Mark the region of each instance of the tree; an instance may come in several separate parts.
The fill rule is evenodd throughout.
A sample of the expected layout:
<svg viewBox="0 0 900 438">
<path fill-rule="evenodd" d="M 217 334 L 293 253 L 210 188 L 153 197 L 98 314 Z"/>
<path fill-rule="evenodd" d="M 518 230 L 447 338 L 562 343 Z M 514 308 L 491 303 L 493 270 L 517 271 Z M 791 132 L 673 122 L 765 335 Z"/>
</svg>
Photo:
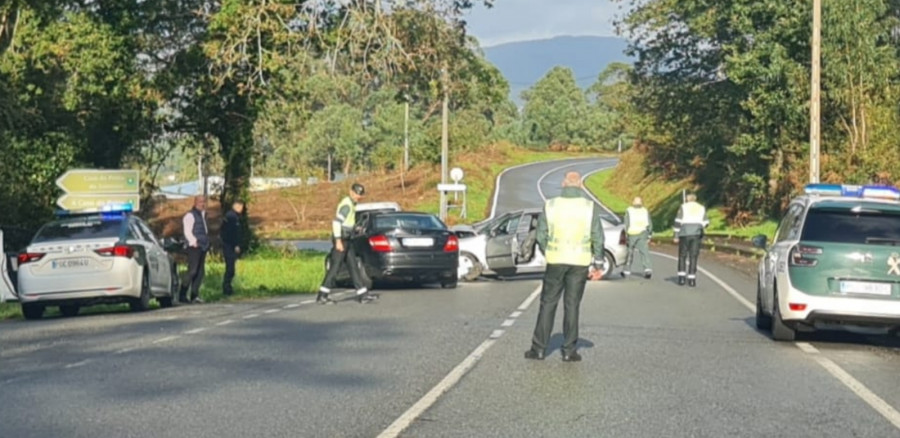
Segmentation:
<svg viewBox="0 0 900 438">
<path fill-rule="evenodd" d="M 522 93 L 525 103 L 523 112 L 524 126 L 528 133 L 528 138 L 530 142 L 543 145 L 562 144 L 583 144 L 583 121 L 587 111 L 587 102 L 583 91 L 577 86 L 574 75 L 571 69 L 564 67 L 554 67 L 530 89 Z"/>
</svg>

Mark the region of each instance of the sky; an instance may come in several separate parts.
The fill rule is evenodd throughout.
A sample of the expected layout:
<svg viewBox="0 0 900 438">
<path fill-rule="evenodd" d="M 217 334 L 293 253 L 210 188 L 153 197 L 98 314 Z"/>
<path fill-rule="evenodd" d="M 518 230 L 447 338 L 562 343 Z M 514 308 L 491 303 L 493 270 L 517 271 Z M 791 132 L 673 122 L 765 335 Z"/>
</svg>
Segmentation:
<svg viewBox="0 0 900 438">
<path fill-rule="evenodd" d="M 614 3 L 610 0 L 494 0 L 494 8 L 487 9 L 479 3 L 466 17 L 468 33 L 478 38 L 482 47 L 517 41 L 541 39 L 564 35 L 574 35 L 614 36 L 613 19 L 620 15 L 620 3 Z"/>
</svg>

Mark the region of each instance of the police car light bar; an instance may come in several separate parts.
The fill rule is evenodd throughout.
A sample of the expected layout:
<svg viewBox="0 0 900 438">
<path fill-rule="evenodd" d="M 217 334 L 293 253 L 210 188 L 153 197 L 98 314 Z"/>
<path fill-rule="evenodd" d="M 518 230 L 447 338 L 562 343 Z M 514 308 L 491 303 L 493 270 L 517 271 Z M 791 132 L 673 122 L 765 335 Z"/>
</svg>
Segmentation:
<svg viewBox="0 0 900 438">
<path fill-rule="evenodd" d="M 882 199 L 900 200 L 900 190 L 893 186 L 875 185 L 865 185 L 863 186 L 857 185 L 825 184 L 818 183 L 805 185 L 804 192 L 809 195 L 854 197 Z"/>
<path fill-rule="evenodd" d="M 94 208 L 77 210 L 55 210 L 56 217 L 72 216 L 94 214 L 100 213 L 102 218 L 109 219 L 122 218 L 126 214 L 134 211 L 134 206 L 130 203 L 109 203 L 98 208 Z"/>
</svg>

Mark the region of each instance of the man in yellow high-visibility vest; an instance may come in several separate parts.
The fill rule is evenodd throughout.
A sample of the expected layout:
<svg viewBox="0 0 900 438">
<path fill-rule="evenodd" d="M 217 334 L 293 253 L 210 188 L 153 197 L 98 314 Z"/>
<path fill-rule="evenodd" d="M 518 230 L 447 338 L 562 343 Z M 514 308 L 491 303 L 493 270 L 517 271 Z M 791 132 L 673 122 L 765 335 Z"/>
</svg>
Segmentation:
<svg viewBox="0 0 900 438">
<path fill-rule="evenodd" d="M 541 294 L 540 308 L 531 347 L 525 354 L 526 359 L 540 360 L 544 358 L 554 323 L 555 315 L 559 299 L 563 294 L 564 310 L 562 360 L 568 362 L 580 361 L 581 357 L 575 348 L 578 337 L 579 309 L 588 276 L 592 267 L 598 272 L 603 259 L 604 234 L 598 205 L 584 195 L 580 173 L 570 171 L 565 177 L 561 195 L 547 201 L 538 223 L 537 242 L 547 261 Z"/>
<path fill-rule="evenodd" d="M 696 274 L 701 242 L 705 229 L 709 223 L 705 207 L 697 202 L 695 194 L 688 194 L 686 198 L 686 202 L 681 205 L 676 216 L 674 228 L 675 241 L 678 245 L 678 285 L 684 285 L 686 279 L 689 286 L 696 287 Z"/>
<path fill-rule="evenodd" d="M 356 298 L 361 303 L 368 303 L 378 298 L 377 294 L 372 294 L 363 284 L 358 270 L 359 266 L 355 251 L 350 240 L 352 236 L 356 218 L 356 205 L 366 192 L 364 186 L 354 182 L 347 196 L 342 199 L 338 205 L 335 218 L 333 220 L 333 248 L 330 254 L 331 262 L 317 297 L 316 302 L 320 304 L 333 304 L 334 302 L 329 296 L 335 282 L 338 273 L 342 267 L 346 265 L 356 290 Z"/>
<path fill-rule="evenodd" d="M 625 227 L 627 239 L 627 255 L 625 265 L 621 274 L 622 278 L 631 275 L 631 267 L 633 262 L 635 249 L 639 252 L 645 278 L 651 278 L 652 272 L 652 267 L 649 252 L 649 241 L 652 235 L 652 220 L 648 211 L 644 206 L 640 197 L 635 197 L 631 206 L 626 210 L 625 219 Z"/>
</svg>

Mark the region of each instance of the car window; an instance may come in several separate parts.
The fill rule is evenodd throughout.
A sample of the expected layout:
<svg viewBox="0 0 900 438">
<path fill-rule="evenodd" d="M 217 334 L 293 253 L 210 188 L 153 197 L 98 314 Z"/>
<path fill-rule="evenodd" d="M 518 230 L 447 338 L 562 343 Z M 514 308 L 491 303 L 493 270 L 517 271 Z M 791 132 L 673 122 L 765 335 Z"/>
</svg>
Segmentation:
<svg viewBox="0 0 900 438">
<path fill-rule="evenodd" d="M 812 207 L 807 215 L 801 240 L 808 241 L 847 243 L 858 244 L 875 244 L 896 245 L 900 244 L 900 211 L 885 211 L 851 208 L 818 208 Z"/>
<path fill-rule="evenodd" d="M 82 219 L 58 221 L 49 223 L 40 229 L 32 240 L 32 243 L 39 243 L 60 240 L 73 240 L 107 238 L 119 238 L 122 227 L 122 220 L 104 220 L 99 217 L 92 217 Z"/>
<path fill-rule="evenodd" d="M 160 245 L 159 242 L 154 234 L 145 223 L 139 220 L 134 220 L 138 228 L 148 241 L 153 243 L 158 246 Z"/>
<path fill-rule="evenodd" d="M 797 238 L 796 231 L 802 221 L 799 220 L 802 209 L 802 205 L 794 202 L 789 208 L 782 220 L 776 232 L 775 241 L 779 242 L 784 240 L 791 239 L 790 235 L 795 239 Z"/>
<path fill-rule="evenodd" d="M 382 230 L 387 229 L 398 229 L 441 230 L 446 229 L 446 225 L 435 216 L 424 214 L 404 214 L 400 215 L 379 215 L 374 218 L 373 228 Z"/>
<path fill-rule="evenodd" d="M 514 234 L 518 226 L 521 216 L 520 214 L 516 214 L 505 218 L 501 221 L 495 226 L 491 228 L 495 230 L 497 234 Z"/>
</svg>

